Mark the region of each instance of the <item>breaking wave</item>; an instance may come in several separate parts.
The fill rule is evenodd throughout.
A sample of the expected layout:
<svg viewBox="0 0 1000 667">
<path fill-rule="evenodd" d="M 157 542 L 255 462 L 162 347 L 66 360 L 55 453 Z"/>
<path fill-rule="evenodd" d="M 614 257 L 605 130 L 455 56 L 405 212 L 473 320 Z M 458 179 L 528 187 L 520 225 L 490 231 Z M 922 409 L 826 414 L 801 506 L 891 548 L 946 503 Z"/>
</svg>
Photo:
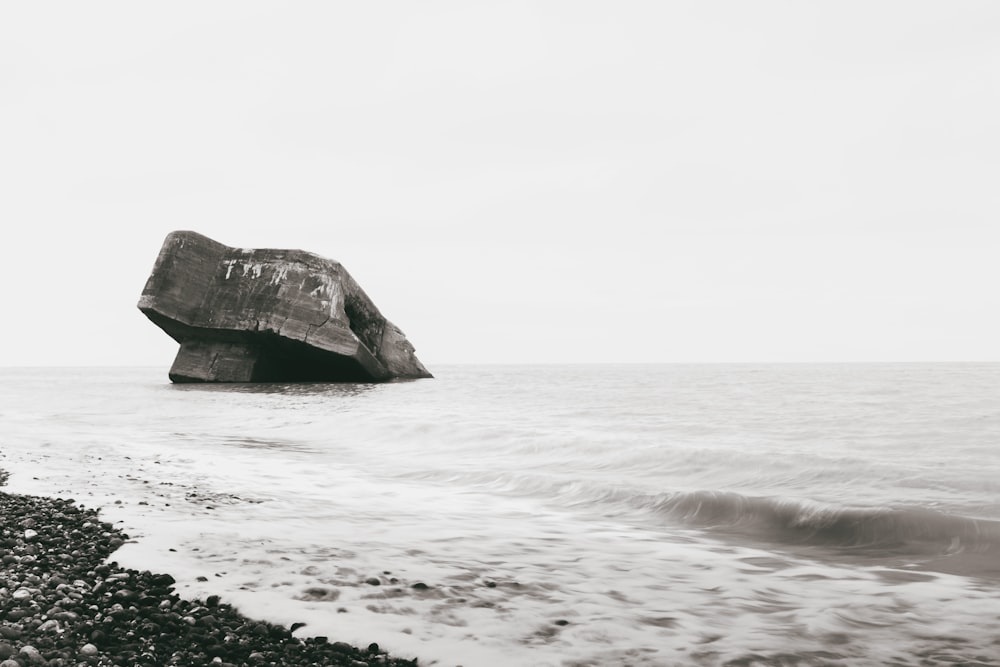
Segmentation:
<svg viewBox="0 0 1000 667">
<path fill-rule="evenodd" d="M 791 544 L 816 545 L 903 554 L 946 555 L 961 553 L 1000 553 L 1000 521 L 977 519 L 921 508 L 868 508 L 836 506 L 807 501 L 767 497 L 751 497 L 732 492 L 697 491 L 662 495 L 648 499 L 647 507 L 674 520 L 703 529 L 738 534 Z"/>
</svg>

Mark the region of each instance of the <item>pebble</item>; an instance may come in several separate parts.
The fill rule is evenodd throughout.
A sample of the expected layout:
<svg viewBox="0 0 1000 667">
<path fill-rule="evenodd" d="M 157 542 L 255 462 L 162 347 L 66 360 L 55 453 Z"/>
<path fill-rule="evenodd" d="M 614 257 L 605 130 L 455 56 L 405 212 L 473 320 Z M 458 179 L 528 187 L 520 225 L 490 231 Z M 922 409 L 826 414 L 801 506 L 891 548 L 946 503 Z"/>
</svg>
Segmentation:
<svg viewBox="0 0 1000 667">
<path fill-rule="evenodd" d="M 99 652 L 99 650 L 94 644 L 88 643 L 82 646 L 79 651 L 79 654 L 86 657 L 89 656 L 96 656 Z"/>
<path fill-rule="evenodd" d="M 138 594 L 132 590 L 126 589 L 120 589 L 114 593 L 114 598 L 119 600 L 126 601 L 132 601 L 138 598 Z"/>
<path fill-rule="evenodd" d="M 38 626 L 37 631 L 42 632 L 61 632 L 61 628 L 59 622 L 53 619 L 51 619 L 44 622 Z"/>
<path fill-rule="evenodd" d="M 19 653 L 27 658 L 30 663 L 34 664 L 44 660 L 36 647 L 29 645 L 25 645 L 20 649 Z"/>
<path fill-rule="evenodd" d="M 176 583 L 174 577 L 168 574 L 152 574 L 149 581 L 155 586 L 160 587 L 169 587 Z"/>
</svg>

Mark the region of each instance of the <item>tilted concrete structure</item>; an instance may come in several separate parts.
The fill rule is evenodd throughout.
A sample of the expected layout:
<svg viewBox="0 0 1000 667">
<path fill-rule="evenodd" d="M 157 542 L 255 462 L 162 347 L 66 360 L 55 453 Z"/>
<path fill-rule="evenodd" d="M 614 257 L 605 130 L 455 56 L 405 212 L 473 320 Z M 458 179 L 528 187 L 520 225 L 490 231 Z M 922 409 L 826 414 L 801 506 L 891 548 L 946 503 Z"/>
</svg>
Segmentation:
<svg viewBox="0 0 1000 667">
<path fill-rule="evenodd" d="M 401 330 L 386 319 L 340 263 L 301 250 L 243 249 L 229 247 L 194 232 L 180 231 L 167 235 L 139 301 L 139 310 L 182 345 L 168 375 L 175 382 L 376 382 L 399 378 L 423 378 L 432 377 L 414 354 L 414 349 Z"/>
</svg>

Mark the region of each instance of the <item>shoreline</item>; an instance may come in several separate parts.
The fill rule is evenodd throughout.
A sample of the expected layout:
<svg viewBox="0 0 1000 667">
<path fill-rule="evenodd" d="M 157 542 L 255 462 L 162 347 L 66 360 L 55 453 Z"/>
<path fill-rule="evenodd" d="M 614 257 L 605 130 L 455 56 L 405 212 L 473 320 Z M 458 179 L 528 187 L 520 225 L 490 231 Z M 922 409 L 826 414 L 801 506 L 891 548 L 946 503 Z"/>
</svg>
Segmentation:
<svg viewBox="0 0 1000 667">
<path fill-rule="evenodd" d="M 129 538 L 127 534 L 99 518 L 99 510 L 67 499 L 8 493 L 2 489 L 8 474 L 0 469 L 0 646 L 0 667 L 39 665 L 46 667 L 169 665 L 235 667 L 295 667 L 307 665 L 416 667 L 418 661 L 390 657 L 374 643 L 363 649 L 323 637 L 297 638 L 291 634 L 298 626 L 287 627 L 246 617 L 217 596 L 190 600 L 175 594 L 172 575 L 123 568 L 107 559 Z"/>
</svg>

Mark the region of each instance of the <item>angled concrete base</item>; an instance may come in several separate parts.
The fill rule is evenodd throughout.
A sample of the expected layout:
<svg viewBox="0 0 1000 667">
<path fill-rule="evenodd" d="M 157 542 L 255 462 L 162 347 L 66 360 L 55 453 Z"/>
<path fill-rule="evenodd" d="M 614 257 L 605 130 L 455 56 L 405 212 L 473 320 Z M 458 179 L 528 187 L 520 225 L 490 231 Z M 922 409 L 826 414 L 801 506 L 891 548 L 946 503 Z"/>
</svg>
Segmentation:
<svg viewBox="0 0 1000 667">
<path fill-rule="evenodd" d="M 198 340 L 183 341 L 169 373 L 169 378 L 175 383 L 190 382 L 252 382 L 256 380 L 255 370 L 260 358 L 260 345 L 253 344 Z"/>
</svg>

